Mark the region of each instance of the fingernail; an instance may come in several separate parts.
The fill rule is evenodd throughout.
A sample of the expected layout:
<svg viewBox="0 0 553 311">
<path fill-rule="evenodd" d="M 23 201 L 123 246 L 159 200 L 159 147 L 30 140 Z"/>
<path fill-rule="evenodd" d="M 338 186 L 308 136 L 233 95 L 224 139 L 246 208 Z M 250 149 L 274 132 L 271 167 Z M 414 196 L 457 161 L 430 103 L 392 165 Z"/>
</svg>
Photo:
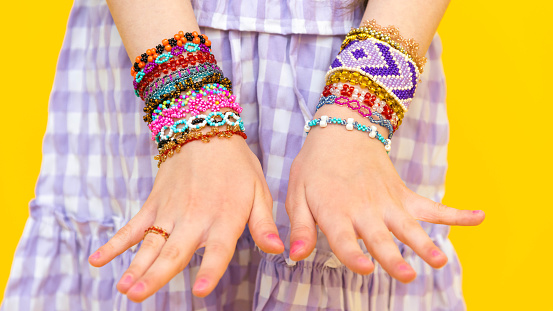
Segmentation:
<svg viewBox="0 0 553 311">
<path fill-rule="evenodd" d="M 283 245 L 282 241 L 280 239 L 277 234 L 272 233 L 268 235 L 267 234 L 267 238 L 280 245 Z"/>
<path fill-rule="evenodd" d="M 405 264 L 401 264 L 399 267 L 400 270 L 411 270 L 409 266 Z"/>
<path fill-rule="evenodd" d="M 132 279 L 133 279 L 131 275 L 127 275 L 123 277 L 121 281 L 121 284 L 128 284 L 132 283 Z"/>
<path fill-rule="evenodd" d="M 96 251 L 98 252 L 93 253 L 90 257 L 92 259 L 98 259 L 100 256 L 100 252 Z"/>
<path fill-rule="evenodd" d="M 134 286 L 130 288 L 129 292 L 141 292 L 145 290 L 145 286 L 143 282 L 140 282 L 134 285 Z"/>
<path fill-rule="evenodd" d="M 441 252 L 437 250 L 433 250 L 431 253 L 432 256 L 435 257 L 440 256 L 441 254 Z"/>
<path fill-rule="evenodd" d="M 305 244 L 306 243 L 300 240 L 299 240 L 294 242 L 293 241 L 291 248 L 290 253 L 293 254 L 301 250 L 302 248 Z"/>
<path fill-rule="evenodd" d="M 474 214 L 478 214 L 482 212 L 481 210 L 473 210 L 472 213 Z"/>
<path fill-rule="evenodd" d="M 367 257 L 363 256 L 361 257 L 359 257 L 358 261 L 359 263 L 364 265 L 369 264 L 370 260 Z"/>
<path fill-rule="evenodd" d="M 201 291 L 207 288 L 208 284 L 208 282 L 207 280 L 202 278 L 202 279 L 197 280 L 195 284 L 194 285 L 193 289 L 196 291 Z"/>
</svg>

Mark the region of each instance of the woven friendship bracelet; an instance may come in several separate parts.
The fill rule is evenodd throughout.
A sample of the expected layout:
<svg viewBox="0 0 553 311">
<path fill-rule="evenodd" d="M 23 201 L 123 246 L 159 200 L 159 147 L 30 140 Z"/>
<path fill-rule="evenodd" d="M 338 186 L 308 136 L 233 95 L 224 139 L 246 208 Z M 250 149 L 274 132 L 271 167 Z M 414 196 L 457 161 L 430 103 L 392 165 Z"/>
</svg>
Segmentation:
<svg viewBox="0 0 553 311">
<path fill-rule="evenodd" d="M 369 37 L 368 39 L 360 41 L 353 41 L 335 58 L 326 76 L 327 82 L 333 73 L 345 70 L 360 73 L 376 83 L 390 94 L 400 105 L 403 111 L 406 112 L 410 103 L 414 96 L 419 77 L 419 73 L 414 62 L 402 53 L 385 43 Z"/>
<path fill-rule="evenodd" d="M 392 139 L 394 132 L 394 128 L 389 120 L 388 120 L 378 112 L 370 112 L 370 114 L 362 115 L 366 118 L 372 123 L 378 125 L 382 126 L 387 128 L 389 132 L 388 139 Z M 316 110 L 320 109 L 323 105 L 330 105 L 337 104 L 337 98 L 334 94 L 326 97 L 321 97 L 317 106 Z M 357 107 L 353 105 L 350 106 L 349 103 L 345 103 L 351 110 L 357 110 L 361 115 L 361 111 L 357 109 L 353 109 Z"/>
<path fill-rule="evenodd" d="M 304 130 L 308 134 L 311 128 L 318 125 L 323 128 L 327 127 L 328 124 L 332 124 L 345 125 L 348 131 L 352 131 L 355 129 L 362 132 L 368 132 L 369 137 L 378 139 L 384 146 L 386 151 L 389 152 L 391 149 L 391 140 L 384 138 L 380 133 L 379 134 L 375 125 L 369 127 L 365 125 L 359 123 L 352 118 L 343 119 L 331 117 L 325 115 L 317 119 L 312 120 L 306 123 Z"/>
</svg>

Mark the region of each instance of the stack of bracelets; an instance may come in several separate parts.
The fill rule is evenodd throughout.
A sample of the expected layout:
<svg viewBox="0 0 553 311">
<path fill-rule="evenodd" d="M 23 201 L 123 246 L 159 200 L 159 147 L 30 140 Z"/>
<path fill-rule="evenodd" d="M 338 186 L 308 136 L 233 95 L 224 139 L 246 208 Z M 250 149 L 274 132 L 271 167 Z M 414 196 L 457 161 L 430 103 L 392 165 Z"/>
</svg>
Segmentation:
<svg viewBox="0 0 553 311">
<path fill-rule="evenodd" d="M 417 84 L 426 59 L 418 56 L 418 44 L 411 39 L 407 40 L 403 39 L 396 28 L 392 26 L 382 28 L 372 20 L 363 23 L 360 28 L 353 29 L 347 34 L 340 51 L 332 63 L 325 77 L 326 85 L 317 106 L 317 110 L 327 104 L 344 106 L 355 111 L 372 123 L 387 128 L 389 132 L 387 139 L 378 132 L 376 126 L 365 126 L 353 120 L 353 118 L 343 119 L 326 116 L 307 122 L 304 129 L 307 134 L 312 126 L 325 127 L 329 124 L 336 124 L 345 125 L 347 130 L 356 130 L 369 133 L 369 137 L 377 139 L 383 143 L 387 152 L 391 151 L 391 138 L 401 123 L 415 94 Z"/>
<path fill-rule="evenodd" d="M 162 43 L 144 53 L 136 58 L 131 71 L 136 96 L 145 101 L 144 119 L 152 133 L 152 138 L 157 144 L 159 153 L 155 158 L 158 162 L 158 167 L 176 152 L 179 152 L 182 146 L 194 140 L 209 142 L 212 137 L 227 138 L 238 135 L 246 139 L 244 125 L 240 115 L 242 109 L 232 92 L 232 85 L 229 79 L 224 77 L 211 50 L 211 43 L 205 35 L 180 31 L 172 38 L 162 40 Z M 200 132 L 204 127 L 211 127 L 209 132 Z"/>
</svg>

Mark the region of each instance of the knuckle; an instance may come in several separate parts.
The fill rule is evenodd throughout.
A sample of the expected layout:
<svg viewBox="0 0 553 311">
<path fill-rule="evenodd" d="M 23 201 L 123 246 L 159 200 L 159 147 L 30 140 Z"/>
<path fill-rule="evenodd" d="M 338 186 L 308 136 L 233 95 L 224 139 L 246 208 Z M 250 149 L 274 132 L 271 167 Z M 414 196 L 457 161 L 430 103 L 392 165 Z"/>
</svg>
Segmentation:
<svg viewBox="0 0 553 311">
<path fill-rule="evenodd" d="M 272 218 L 265 217 L 261 219 L 260 219 L 254 223 L 252 227 L 252 231 L 261 233 L 265 231 L 268 231 L 272 229 L 274 225 L 274 222 Z"/>
<path fill-rule="evenodd" d="M 141 247 L 143 249 L 149 250 L 153 250 L 158 248 L 160 244 L 157 238 L 151 236 L 147 236 L 146 239 L 143 240 Z"/>
<path fill-rule="evenodd" d="M 182 252 L 177 246 L 170 245 L 166 245 L 162 250 L 159 256 L 159 258 L 164 260 L 173 262 L 177 262 L 180 260 Z"/>
<path fill-rule="evenodd" d="M 296 221 L 293 225 L 292 228 L 293 233 L 298 236 L 302 236 L 311 235 L 311 234 L 313 230 L 311 226 L 305 223 Z"/>
<path fill-rule="evenodd" d="M 392 239 L 390 232 L 384 231 L 378 231 L 372 235 L 369 242 L 372 244 L 377 245 L 379 246 L 390 242 Z"/>
<path fill-rule="evenodd" d="M 231 256 L 232 255 L 232 251 L 230 245 L 221 241 L 211 241 L 207 243 L 206 248 L 206 252 L 216 254 L 216 256 L 223 256 L 223 258 L 226 258 Z"/>
<path fill-rule="evenodd" d="M 114 240 L 118 243 L 122 244 L 126 246 L 130 244 L 131 244 L 132 238 L 132 230 L 131 226 L 127 224 L 128 225 L 123 226 L 116 234 L 113 240 Z"/>
</svg>

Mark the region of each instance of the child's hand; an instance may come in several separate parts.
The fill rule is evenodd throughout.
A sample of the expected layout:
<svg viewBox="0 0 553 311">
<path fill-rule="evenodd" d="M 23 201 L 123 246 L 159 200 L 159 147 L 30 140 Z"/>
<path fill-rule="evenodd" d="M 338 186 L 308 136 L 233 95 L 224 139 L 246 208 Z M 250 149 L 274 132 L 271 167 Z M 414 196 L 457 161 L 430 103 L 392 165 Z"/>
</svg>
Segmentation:
<svg viewBox="0 0 553 311">
<path fill-rule="evenodd" d="M 160 235 L 151 233 L 146 236 L 137 254 L 117 285 L 118 290 L 128 296 L 132 301 L 140 302 L 153 294 L 184 269 L 197 249 L 205 246 L 205 251 L 193 290 L 194 294 L 201 297 L 208 295 L 215 287 L 225 271 L 233 255 L 237 242 L 247 222 L 254 241 L 264 251 L 270 253 L 281 253 L 284 249 L 272 217 L 272 198 L 266 183 L 258 160 L 241 137 L 234 136 L 229 139 L 213 138 L 210 143 L 194 142 L 185 145 L 180 152 L 162 164 L 158 172 L 151 194 L 138 214 L 111 239 L 88 259 L 93 266 L 101 267 L 143 239 L 145 229 L 153 225 L 163 228 L 171 235 L 167 241 Z"/>
<path fill-rule="evenodd" d="M 286 207 L 291 223 L 291 243 L 290 258 L 297 261 L 305 258 L 315 249 L 317 224 L 326 236 L 334 253 L 352 271 L 363 274 L 370 274 L 375 266 L 363 253 L 358 244 L 357 239 L 362 238 L 369 252 L 391 276 L 402 282 L 410 282 L 416 277 L 416 273 L 402 257 L 391 235 L 390 231 L 401 241 L 409 246 L 424 260 L 434 268 L 439 268 L 446 264 L 447 258 L 434 244 L 416 220 L 421 220 L 433 223 L 453 225 L 479 225 L 485 218 L 483 211 L 461 210 L 453 209 L 420 196 L 408 189 L 401 180 L 385 151 L 383 144 L 377 140 L 369 138 L 367 133 L 347 131 L 344 126 L 332 124 L 325 128 L 313 127 L 310 132 L 299 154 L 294 161 L 291 168 Z M 339 117 L 336 113 L 327 113 L 332 116 Z"/>
</svg>

